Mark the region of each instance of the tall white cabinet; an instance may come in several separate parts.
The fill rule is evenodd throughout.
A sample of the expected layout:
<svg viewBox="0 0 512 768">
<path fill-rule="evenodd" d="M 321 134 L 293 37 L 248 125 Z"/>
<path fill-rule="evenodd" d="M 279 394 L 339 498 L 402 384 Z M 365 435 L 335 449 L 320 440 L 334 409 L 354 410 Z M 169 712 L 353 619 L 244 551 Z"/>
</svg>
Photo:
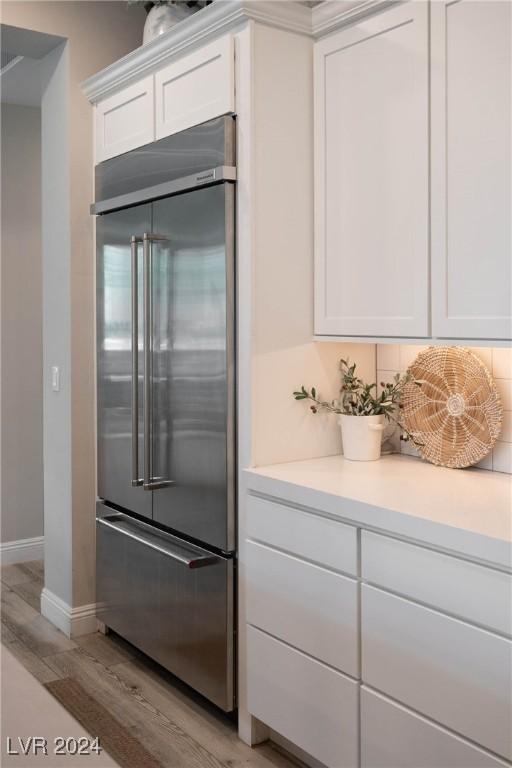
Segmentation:
<svg viewBox="0 0 512 768">
<path fill-rule="evenodd" d="M 331 374 L 344 350 L 337 345 L 317 345 L 312 341 L 313 128 L 311 8 L 301 3 L 270 0 L 234 0 L 228 3 L 216 1 L 97 75 L 83 86 L 97 114 L 97 138 L 108 128 L 108 145 L 96 158 L 97 162 L 146 143 L 226 112 L 236 112 L 237 140 L 237 379 L 241 395 L 238 412 L 238 466 L 295 459 L 335 452 L 340 431 L 334 420 L 319 431 L 313 418 L 305 424 L 303 411 L 295 406 L 290 394 L 306 374 L 329 392 Z M 240 482 L 239 504 L 238 707 L 240 736 L 251 743 L 261 738 L 261 729 L 247 709 L 246 623 L 245 618 L 244 488 Z M 343 703 L 343 692 L 355 689 L 340 670 L 327 675 L 332 682 L 332 700 Z M 353 357 L 368 378 L 374 368 L 374 348 L 358 345 Z M 301 655 L 288 657 L 291 670 L 296 668 L 316 678 L 323 675 Z M 332 750 L 344 749 L 353 755 L 357 729 L 346 725 L 352 743 L 349 749 L 339 737 Z M 104 112 L 117 106 L 116 122 L 104 126 Z M 355 610 L 351 581 L 344 582 L 348 604 Z M 129 122 L 139 94 L 137 119 Z M 347 661 L 354 665 L 354 643 Z M 333 585 L 328 573 L 324 584 Z"/>
<path fill-rule="evenodd" d="M 511 174 L 511 115 L 512 77 L 511 44 L 512 4 L 506 0 L 460 0 L 456 3 L 439 0 L 431 5 L 432 72 L 432 293 L 433 306 L 432 329 L 434 335 L 441 337 L 510 338 L 512 323 L 511 298 L 512 277 Z"/>
<path fill-rule="evenodd" d="M 317 336 L 471 339 L 512 339 L 511 59 L 512 5 L 508 0 L 418 0 L 400 4 L 331 34 L 315 43 L 315 332 Z"/>
<path fill-rule="evenodd" d="M 318 42 L 315 47 L 315 225 L 316 229 L 315 256 L 315 330 L 317 334 L 367 336 L 429 336 L 428 247 L 428 60 L 428 3 L 412 1 L 347 28 Z"/>
</svg>

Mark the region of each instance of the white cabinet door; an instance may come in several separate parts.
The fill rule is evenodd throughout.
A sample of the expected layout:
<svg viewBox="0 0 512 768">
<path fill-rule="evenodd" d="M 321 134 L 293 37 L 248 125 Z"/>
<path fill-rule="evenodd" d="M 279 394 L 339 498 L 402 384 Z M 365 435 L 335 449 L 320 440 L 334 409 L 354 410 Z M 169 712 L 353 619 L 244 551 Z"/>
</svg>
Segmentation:
<svg viewBox="0 0 512 768">
<path fill-rule="evenodd" d="M 378 694 L 363 687 L 361 691 L 361 768 L 462 768 L 506 768 L 507 764 L 474 745 L 467 742 L 454 734 Z"/>
<path fill-rule="evenodd" d="M 504 638 L 364 584 L 361 596 L 362 678 L 365 683 L 494 752 L 510 760 L 512 755 L 512 643 Z"/>
<path fill-rule="evenodd" d="M 257 543 L 252 541 L 246 541 L 247 622 L 257 627 L 320 660 L 354 677 L 359 675 L 359 593 L 357 581 Z"/>
<path fill-rule="evenodd" d="M 508 338 L 512 337 L 511 142 L 511 39 L 512 5 L 506 0 L 460 0 L 456 2 L 440 0 L 431 4 L 432 71 L 432 269 L 433 333 L 437 336 L 464 338 Z"/>
<path fill-rule="evenodd" d="M 429 335 L 429 100 L 428 3 L 421 0 L 398 6 L 315 43 L 315 333 L 320 335 L 403 336 L 425 337 Z"/>
<path fill-rule="evenodd" d="M 249 538 L 272 546 L 302 558 L 319 564 L 331 569 L 355 576 L 358 572 L 358 555 L 357 528 L 337 521 L 268 499 L 249 494 L 247 498 L 247 514 L 246 533 Z"/>
<path fill-rule="evenodd" d="M 219 39 L 170 64 L 155 75 L 156 100 L 156 139 L 161 138 L 209 120 L 221 115 L 234 112 L 234 49 L 233 38 L 229 35 Z"/>
<path fill-rule="evenodd" d="M 422 547 L 368 531 L 361 531 L 361 571 L 364 580 L 468 621 L 512 637 L 512 575 Z"/>
<path fill-rule="evenodd" d="M 129 151 L 135 148 L 151 142 L 155 139 L 154 126 L 154 99 L 153 76 L 151 75 L 98 103 L 95 108 L 95 159 L 96 163 Z"/>
<path fill-rule="evenodd" d="M 359 731 L 359 683 L 309 657 L 249 625 L 247 633 L 247 687 L 249 712 L 320 762 L 329 768 L 358 768 Z"/>
</svg>

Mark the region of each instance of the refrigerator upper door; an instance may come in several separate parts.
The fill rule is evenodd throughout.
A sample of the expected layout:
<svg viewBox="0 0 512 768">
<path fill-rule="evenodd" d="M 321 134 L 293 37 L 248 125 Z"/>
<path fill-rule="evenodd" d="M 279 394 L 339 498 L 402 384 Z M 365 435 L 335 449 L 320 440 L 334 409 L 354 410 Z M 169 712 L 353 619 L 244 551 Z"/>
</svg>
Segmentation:
<svg viewBox="0 0 512 768">
<path fill-rule="evenodd" d="M 152 401 L 152 478 L 173 484 L 153 491 L 153 515 L 155 521 L 205 544 L 226 551 L 234 548 L 234 278 L 234 187 L 230 184 L 222 184 L 153 203 L 153 238 L 151 245 L 153 314 Z"/>
<path fill-rule="evenodd" d="M 104 499 L 148 518 L 152 517 L 152 495 L 139 486 L 133 486 L 131 481 L 143 477 L 143 329 L 143 234 L 151 231 L 151 205 L 147 204 L 97 217 L 97 299 L 98 425 L 98 495 Z M 132 420 L 133 384 L 137 384 L 137 419 Z M 134 327 L 137 332 L 136 357 L 132 357 L 132 331 Z M 136 293 L 132 290 L 136 277 Z M 137 460 L 133 467 L 134 456 Z"/>
</svg>

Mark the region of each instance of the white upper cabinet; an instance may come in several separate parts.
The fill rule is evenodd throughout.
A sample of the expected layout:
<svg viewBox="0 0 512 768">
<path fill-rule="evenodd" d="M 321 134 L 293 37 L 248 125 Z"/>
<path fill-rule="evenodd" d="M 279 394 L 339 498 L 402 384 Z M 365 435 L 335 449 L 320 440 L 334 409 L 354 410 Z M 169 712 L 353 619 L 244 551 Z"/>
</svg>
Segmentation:
<svg viewBox="0 0 512 768">
<path fill-rule="evenodd" d="M 232 35 L 228 35 L 217 40 L 170 64 L 155 74 L 156 104 L 156 138 L 159 139 L 224 114 L 235 112 L 234 95 L 234 47 Z"/>
<path fill-rule="evenodd" d="M 508 0 L 440 0 L 430 3 L 430 99 L 429 94 L 429 3 L 420 0 L 399 5 L 315 43 L 315 331 L 317 335 L 475 339 L 512 339 L 512 156 L 512 70 L 511 51 L 512 5 Z"/>
<path fill-rule="evenodd" d="M 456 2 L 438 0 L 431 5 L 432 84 L 432 266 L 433 334 L 442 337 L 504 339 L 512 336 L 511 147 L 511 43 L 512 5 L 506 0 L 460 0 Z"/>
<path fill-rule="evenodd" d="M 98 102 L 95 108 L 95 162 L 97 163 L 222 115 L 235 112 L 234 61 L 234 43 L 232 35 L 225 35 L 172 62 L 163 68 L 106 98 Z"/>
<path fill-rule="evenodd" d="M 95 109 L 95 162 L 98 163 L 141 146 L 154 140 L 154 99 L 153 76 L 151 75 L 123 89 L 112 96 L 98 103 Z"/>
<path fill-rule="evenodd" d="M 429 94 L 428 3 L 421 1 L 400 5 L 321 40 L 315 46 L 315 331 L 317 335 L 391 336 L 425 337 L 429 335 Z"/>
</svg>

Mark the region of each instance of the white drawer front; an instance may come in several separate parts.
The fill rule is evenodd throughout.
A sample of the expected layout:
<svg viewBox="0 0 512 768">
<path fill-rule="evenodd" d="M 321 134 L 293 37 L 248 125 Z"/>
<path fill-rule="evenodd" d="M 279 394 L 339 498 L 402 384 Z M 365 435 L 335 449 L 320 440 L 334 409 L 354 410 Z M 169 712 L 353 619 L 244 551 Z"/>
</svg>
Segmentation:
<svg viewBox="0 0 512 768">
<path fill-rule="evenodd" d="M 247 496 L 247 521 L 246 528 L 248 537 L 280 548 L 304 558 L 352 575 L 357 575 L 357 528 L 252 495 Z"/>
<path fill-rule="evenodd" d="M 500 755 L 512 758 L 512 645 L 511 641 L 363 584 L 362 591 L 362 675 L 363 681 Z"/>
<path fill-rule="evenodd" d="M 250 713 L 330 768 L 355 768 L 358 764 L 358 684 L 333 670 L 272 638 L 252 627 L 248 627 L 248 708 Z"/>
<path fill-rule="evenodd" d="M 507 764 L 442 728 L 379 695 L 362 687 L 361 692 L 361 768 L 506 768 Z"/>
<path fill-rule="evenodd" d="M 247 621 L 252 624 L 329 664 L 353 676 L 358 677 L 358 586 L 356 581 L 345 577 L 248 540 L 246 549 L 247 565 Z"/>
<path fill-rule="evenodd" d="M 500 632 L 512 635 L 512 576 L 501 572 L 377 534 L 363 530 L 361 564 L 363 579 L 428 604 L 442 611 L 447 611 Z"/>
<path fill-rule="evenodd" d="M 155 137 L 154 128 L 154 99 L 153 76 L 151 75 L 128 87 L 99 103 L 95 108 L 95 159 L 96 163 L 121 154 L 153 141 Z"/>
<path fill-rule="evenodd" d="M 234 102 L 234 50 L 233 37 L 228 35 L 170 64 L 155 75 L 156 100 L 156 138 L 159 139 L 224 114 L 235 111 Z"/>
</svg>

